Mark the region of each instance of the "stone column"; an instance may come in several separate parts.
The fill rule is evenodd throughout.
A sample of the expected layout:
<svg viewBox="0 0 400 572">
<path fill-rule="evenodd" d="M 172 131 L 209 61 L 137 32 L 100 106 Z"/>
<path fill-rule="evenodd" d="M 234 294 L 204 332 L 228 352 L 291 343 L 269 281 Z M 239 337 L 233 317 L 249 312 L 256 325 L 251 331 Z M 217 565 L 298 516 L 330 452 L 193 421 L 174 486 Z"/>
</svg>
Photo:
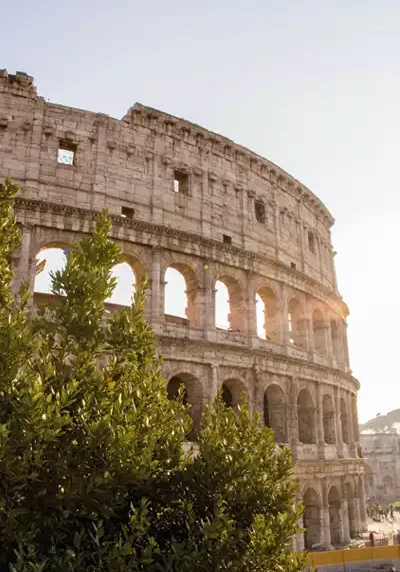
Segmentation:
<svg viewBox="0 0 400 572">
<path fill-rule="evenodd" d="M 307 298 L 305 300 L 306 328 L 307 336 L 307 349 L 310 355 L 310 359 L 314 360 L 314 353 L 315 349 L 314 344 L 314 334 L 312 314 L 311 310 L 309 306 Z"/>
<path fill-rule="evenodd" d="M 288 310 L 287 295 L 286 288 L 282 282 L 280 290 L 279 306 L 280 326 L 280 339 L 281 343 L 285 345 L 289 345 L 290 341 L 290 337 L 288 317 Z"/>
<path fill-rule="evenodd" d="M 295 379 L 291 377 L 289 387 L 288 421 L 288 441 L 292 451 L 293 459 L 296 460 L 297 458 L 297 447 L 299 442 L 298 423 L 297 400 L 297 383 Z"/>
<path fill-rule="evenodd" d="M 158 331 L 161 329 L 161 325 L 164 313 L 164 309 L 161 303 L 164 298 L 163 294 L 161 294 L 161 250 L 155 246 L 152 253 L 151 282 L 151 320 L 154 331 Z"/>
<path fill-rule="evenodd" d="M 36 273 L 36 265 L 35 252 L 31 258 L 32 243 L 33 239 L 34 226 L 30 224 L 21 224 L 20 228 L 22 235 L 22 239 L 17 252 L 13 258 L 12 262 L 14 274 L 12 285 L 13 293 L 17 294 L 24 280 L 28 280 L 31 294 L 34 292 L 34 285 Z M 32 297 L 30 301 L 32 304 Z"/>
<path fill-rule="evenodd" d="M 322 390 L 321 383 L 317 382 L 316 388 L 317 406 L 317 417 L 316 421 L 317 421 L 316 433 L 318 448 L 319 458 L 324 460 L 325 456 L 324 446 L 325 442 L 324 437 L 323 412 L 323 407 Z"/>
<path fill-rule="evenodd" d="M 341 423 L 340 400 L 340 396 L 338 387 L 335 387 L 334 391 L 335 399 L 335 423 L 336 433 L 337 453 L 339 458 L 343 458 L 344 452 L 343 443 L 342 428 Z"/>
<path fill-rule="evenodd" d="M 215 272 L 213 265 L 209 261 L 205 260 L 204 265 L 204 338 L 210 341 L 215 341 L 216 337 L 215 312 L 215 286 L 214 282 Z"/>
<path fill-rule="evenodd" d="M 357 457 L 357 445 L 355 435 L 355 429 L 353 421 L 352 408 L 352 404 L 348 393 L 346 403 L 348 415 L 349 445 L 349 452 L 352 457 Z"/>
<path fill-rule="evenodd" d="M 347 333 L 347 329 L 348 325 L 347 322 L 343 322 L 342 336 L 343 342 L 344 363 L 344 367 L 346 372 L 351 373 L 351 369 L 349 359 L 348 342 Z"/>
<path fill-rule="evenodd" d="M 304 539 L 304 532 L 300 532 L 295 535 L 294 544 L 294 551 L 297 552 L 303 552 L 305 548 Z M 302 500 L 299 490 L 296 493 L 296 508 L 297 508 Z M 298 520 L 298 526 L 301 528 L 305 527 L 304 526 L 303 519 Z"/>
<path fill-rule="evenodd" d="M 357 534 L 361 533 L 363 526 L 362 528 L 360 513 L 359 494 L 358 487 L 358 483 L 354 482 L 352 487 L 353 493 L 353 497 L 352 501 L 354 509 L 355 523 L 355 529 Z"/>
<path fill-rule="evenodd" d="M 255 345 L 257 341 L 257 324 L 256 303 L 255 294 L 253 288 L 253 286 L 249 272 L 247 275 L 247 333 L 249 338 L 249 342 L 251 346 Z"/>
<path fill-rule="evenodd" d="M 346 498 L 342 498 L 342 511 L 341 518 L 342 516 L 341 526 L 342 524 L 341 528 L 342 542 L 348 544 L 350 541 L 349 523 L 348 510 L 348 502 Z"/>
<path fill-rule="evenodd" d="M 217 394 L 218 390 L 218 365 L 211 363 L 210 366 L 210 382 L 209 403 L 211 407 Z"/>
<path fill-rule="evenodd" d="M 333 347 L 331 333 L 330 324 L 329 319 L 325 324 L 325 336 L 326 354 L 326 358 L 328 362 L 328 363 L 332 368 L 333 364 Z"/>
<path fill-rule="evenodd" d="M 323 541 L 325 550 L 330 550 L 333 548 L 331 543 L 330 522 L 330 518 L 328 498 L 328 487 L 326 479 L 322 479 L 322 504 L 321 511 L 322 509 L 323 532 Z"/>
<path fill-rule="evenodd" d="M 358 492 L 359 504 L 361 532 L 367 532 L 367 518 L 365 502 L 365 492 L 364 475 L 362 472 L 359 477 L 359 483 Z"/>
<path fill-rule="evenodd" d="M 350 530 L 349 521 L 348 500 L 346 494 L 346 487 L 344 478 L 341 479 L 342 503 L 342 515 L 341 513 L 342 521 L 342 539 L 344 543 L 348 544 L 350 541 Z"/>
</svg>

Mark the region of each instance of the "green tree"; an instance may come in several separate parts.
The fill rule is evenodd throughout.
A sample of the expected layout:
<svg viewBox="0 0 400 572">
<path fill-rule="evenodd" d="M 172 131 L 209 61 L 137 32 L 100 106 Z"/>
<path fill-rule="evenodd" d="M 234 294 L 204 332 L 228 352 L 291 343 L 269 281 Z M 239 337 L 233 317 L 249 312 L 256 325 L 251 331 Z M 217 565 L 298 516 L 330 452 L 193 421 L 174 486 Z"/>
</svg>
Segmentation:
<svg viewBox="0 0 400 572">
<path fill-rule="evenodd" d="M 176 402 L 168 400 L 154 338 L 143 314 L 147 284 L 138 286 L 133 305 L 112 315 L 106 313 L 105 301 L 116 285 L 109 272 L 120 259 L 119 249 L 110 238 L 110 220 L 105 212 L 97 217 L 92 232 L 70 250 L 65 269 L 52 277 L 55 305 L 30 312 L 28 286 L 23 284 L 17 298 L 12 295 L 11 258 L 21 241 L 12 207 L 18 188 L 8 180 L 0 186 L 0 570 L 33 571 L 191 571 L 301 571 L 303 562 L 290 554 L 289 545 L 300 514 L 294 509 L 295 487 L 291 480 L 291 459 L 287 448 L 276 448 L 272 432 L 250 416 L 246 402 L 238 414 L 224 406 L 220 397 L 204 416 L 196 457 L 184 453 L 184 440 L 192 426 L 181 396 Z"/>
</svg>

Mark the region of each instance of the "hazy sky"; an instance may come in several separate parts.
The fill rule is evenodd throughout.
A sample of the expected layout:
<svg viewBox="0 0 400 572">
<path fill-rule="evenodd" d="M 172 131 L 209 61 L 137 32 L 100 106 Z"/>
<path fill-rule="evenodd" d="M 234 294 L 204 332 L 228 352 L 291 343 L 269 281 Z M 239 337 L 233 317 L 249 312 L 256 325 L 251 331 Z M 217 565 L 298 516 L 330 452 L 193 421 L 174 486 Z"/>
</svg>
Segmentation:
<svg viewBox="0 0 400 572">
<path fill-rule="evenodd" d="M 3 4 L 0 43 L 0 67 L 6 67 L 11 74 L 20 69 L 35 77 L 40 94 L 52 101 L 121 117 L 135 101 L 178 115 L 227 136 L 275 162 L 313 190 L 329 208 L 337 221 L 333 232 L 339 287 L 350 308 L 349 329 L 351 365 L 361 384 L 359 403 L 360 421 L 400 406 L 400 388 L 397 367 L 400 308 L 399 293 L 398 219 L 400 214 L 400 195 L 397 174 L 400 150 L 400 0 L 205 0 L 196 3 L 189 0 L 116 0 L 16 1 Z"/>
</svg>

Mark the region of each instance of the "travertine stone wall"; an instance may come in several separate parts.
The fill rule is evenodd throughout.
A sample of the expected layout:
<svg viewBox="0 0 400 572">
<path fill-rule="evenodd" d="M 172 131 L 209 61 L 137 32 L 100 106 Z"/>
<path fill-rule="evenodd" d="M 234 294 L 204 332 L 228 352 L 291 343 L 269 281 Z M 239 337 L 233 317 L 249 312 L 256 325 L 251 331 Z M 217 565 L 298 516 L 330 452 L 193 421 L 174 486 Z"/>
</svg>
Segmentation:
<svg viewBox="0 0 400 572">
<path fill-rule="evenodd" d="M 363 455 L 366 463 L 365 468 L 365 493 L 366 499 L 373 503 L 375 502 L 382 503 L 398 501 L 400 498 L 400 436 L 396 433 L 378 433 L 376 434 L 361 434 L 360 437 Z"/>
<path fill-rule="evenodd" d="M 166 381 L 181 381 L 186 387 L 196 427 L 205 403 L 209 403 L 222 385 L 229 393 L 234 407 L 243 391 L 248 392 L 250 405 L 275 431 L 277 439 L 290 444 L 295 460 L 295 477 L 299 482 L 299 500 L 305 501 L 307 532 L 296 539 L 295 548 L 345 543 L 366 527 L 356 403 L 358 382 L 352 377 L 348 357 L 346 322 L 348 310 L 337 290 L 330 231 L 334 220 L 319 199 L 303 185 L 274 164 L 227 139 L 181 119 L 136 103 L 121 120 L 104 115 L 53 104 L 38 96 L 31 77 L 21 72 L 13 76 L 0 71 L 0 177 L 11 177 L 23 186 L 16 208 L 24 239 L 15 260 L 16 286 L 24 278 L 30 278 L 33 289 L 37 253 L 45 247 L 71 245 L 92 228 L 93 214 L 107 206 L 113 218 L 112 232 L 137 278 L 146 273 L 151 280 L 146 311 L 163 355 Z M 188 298 L 187 320 L 164 314 L 165 272 L 171 265 L 185 276 Z M 221 279 L 229 290 L 231 318 L 229 332 L 215 328 L 215 283 Z M 265 303 L 267 340 L 257 337 L 255 296 L 258 291 Z M 73 165 L 60 164 L 57 159 L 60 147 L 74 151 Z"/>
</svg>

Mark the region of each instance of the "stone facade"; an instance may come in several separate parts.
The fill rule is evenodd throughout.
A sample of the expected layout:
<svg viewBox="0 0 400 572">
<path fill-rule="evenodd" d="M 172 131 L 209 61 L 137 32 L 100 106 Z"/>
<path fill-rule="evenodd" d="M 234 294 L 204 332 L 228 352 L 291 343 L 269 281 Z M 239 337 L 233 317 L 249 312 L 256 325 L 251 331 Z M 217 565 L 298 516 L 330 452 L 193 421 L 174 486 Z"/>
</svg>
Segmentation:
<svg viewBox="0 0 400 572">
<path fill-rule="evenodd" d="M 221 386 L 234 406 L 243 391 L 248 393 L 251 410 L 262 413 L 264 421 L 275 429 L 277 439 L 290 445 L 295 461 L 294 477 L 300 482 L 298 498 L 304 502 L 306 532 L 294 540 L 296 549 L 320 545 L 326 548 L 344 543 L 365 529 L 363 462 L 360 456 L 357 410 L 358 381 L 350 374 L 346 329 L 347 307 L 337 291 L 330 230 L 334 220 L 323 204 L 306 187 L 272 163 L 225 138 L 193 124 L 136 103 L 120 121 L 106 115 L 53 104 L 38 96 L 32 78 L 23 73 L 9 76 L 6 71 L 0 72 L 0 177 L 10 176 L 24 188 L 15 208 L 23 234 L 23 243 L 15 259 L 16 283 L 27 277 L 34 283 L 37 253 L 47 246 L 69 246 L 91 229 L 93 213 L 107 207 L 113 218 L 112 233 L 138 278 L 146 272 L 150 282 L 146 312 L 164 358 L 164 372 L 168 384 L 184 383 L 192 409 L 194 424 L 198 424 L 204 404 L 210 403 Z M 187 317 L 181 320 L 164 314 L 165 271 L 170 267 L 178 269 L 186 279 L 188 304 Z M 215 283 L 222 280 L 230 294 L 230 330 L 215 328 Z M 257 337 L 256 312 L 256 292 L 264 302 L 266 339 Z M 65 153 L 67 164 L 60 163 L 59 153 Z"/>
<path fill-rule="evenodd" d="M 366 434 L 361 433 L 360 437 L 363 454 L 366 462 L 365 469 L 365 496 L 368 501 L 381 503 L 392 502 L 400 500 L 400 435 L 396 433 Z"/>
</svg>

